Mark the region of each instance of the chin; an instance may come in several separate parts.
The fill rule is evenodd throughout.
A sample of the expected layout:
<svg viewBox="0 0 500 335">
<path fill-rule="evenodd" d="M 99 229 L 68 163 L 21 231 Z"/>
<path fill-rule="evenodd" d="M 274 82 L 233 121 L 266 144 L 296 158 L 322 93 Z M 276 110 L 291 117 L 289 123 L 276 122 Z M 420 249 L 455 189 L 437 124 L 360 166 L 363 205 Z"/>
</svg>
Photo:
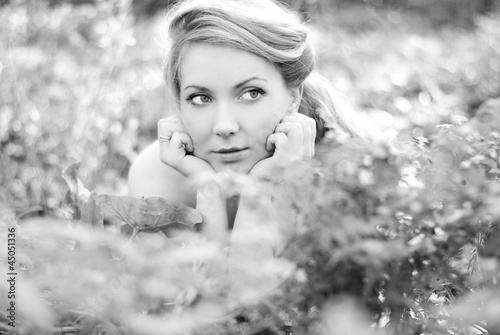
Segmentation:
<svg viewBox="0 0 500 335">
<path fill-rule="evenodd" d="M 252 165 L 246 164 L 240 164 L 236 163 L 232 164 L 222 164 L 218 163 L 220 164 L 212 165 L 214 168 L 216 172 L 220 172 L 229 171 L 239 173 L 248 174 L 251 170 Z"/>
</svg>

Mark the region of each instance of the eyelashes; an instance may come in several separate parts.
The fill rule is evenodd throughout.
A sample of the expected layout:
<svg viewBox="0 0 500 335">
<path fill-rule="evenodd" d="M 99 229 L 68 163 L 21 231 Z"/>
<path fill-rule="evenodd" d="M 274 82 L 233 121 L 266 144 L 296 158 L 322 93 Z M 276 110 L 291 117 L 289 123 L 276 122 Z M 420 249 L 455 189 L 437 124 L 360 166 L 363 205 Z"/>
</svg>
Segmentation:
<svg viewBox="0 0 500 335">
<path fill-rule="evenodd" d="M 203 105 L 212 102 L 212 100 L 208 95 L 204 94 L 195 93 L 190 95 L 184 100 L 194 105 Z"/>
<path fill-rule="evenodd" d="M 238 100 L 253 101 L 260 99 L 265 93 L 262 89 L 258 88 L 254 88 L 244 92 L 238 99 Z M 242 98 L 246 96 L 246 98 L 244 99 Z"/>
<path fill-rule="evenodd" d="M 252 88 L 244 91 L 237 99 L 238 101 L 251 102 L 256 101 L 262 98 L 266 93 L 263 89 L 259 88 Z M 196 106 L 202 106 L 213 102 L 213 99 L 208 94 L 202 93 L 193 93 L 188 96 L 185 100 L 189 103 Z"/>
</svg>

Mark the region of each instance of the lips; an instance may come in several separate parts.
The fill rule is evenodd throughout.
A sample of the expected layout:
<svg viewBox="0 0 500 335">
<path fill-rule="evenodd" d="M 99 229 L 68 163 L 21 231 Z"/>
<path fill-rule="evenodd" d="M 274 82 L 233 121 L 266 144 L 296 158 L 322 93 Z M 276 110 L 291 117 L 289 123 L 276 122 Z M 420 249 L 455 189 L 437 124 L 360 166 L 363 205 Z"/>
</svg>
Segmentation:
<svg viewBox="0 0 500 335">
<path fill-rule="evenodd" d="M 234 163 L 240 161 L 244 159 L 248 156 L 249 152 L 249 148 L 231 147 L 229 148 L 225 148 L 214 151 L 214 154 L 221 162 L 226 163 Z"/>
<path fill-rule="evenodd" d="M 217 153 L 229 153 L 236 152 L 247 149 L 245 148 L 232 147 L 230 148 L 226 148 L 215 151 Z"/>
</svg>

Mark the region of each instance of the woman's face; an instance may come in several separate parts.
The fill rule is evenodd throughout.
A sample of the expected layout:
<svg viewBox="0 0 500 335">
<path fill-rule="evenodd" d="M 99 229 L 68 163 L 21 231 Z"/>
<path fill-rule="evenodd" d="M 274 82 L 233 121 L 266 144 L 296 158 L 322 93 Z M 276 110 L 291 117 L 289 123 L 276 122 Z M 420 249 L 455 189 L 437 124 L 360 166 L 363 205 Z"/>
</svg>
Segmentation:
<svg viewBox="0 0 500 335">
<path fill-rule="evenodd" d="M 217 171 L 231 170 L 247 174 L 257 162 L 271 156 L 272 152 L 266 151 L 266 141 L 268 136 L 273 133 L 276 126 L 292 107 L 292 94 L 286 87 L 280 73 L 270 62 L 249 52 L 230 47 L 200 43 L 190 46 L 182 59 L 180 70 L 180 104 L 181 116 L 185 129 L 192 139 L 194 146 L 194 155 L 207 161 Z"/>
</svg>

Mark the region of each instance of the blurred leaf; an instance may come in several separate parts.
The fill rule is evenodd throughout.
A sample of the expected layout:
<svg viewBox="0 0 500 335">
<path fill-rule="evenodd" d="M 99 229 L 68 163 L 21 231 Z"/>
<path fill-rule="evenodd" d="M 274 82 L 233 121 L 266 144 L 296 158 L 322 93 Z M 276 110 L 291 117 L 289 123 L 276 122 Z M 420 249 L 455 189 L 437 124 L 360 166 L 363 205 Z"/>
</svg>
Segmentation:
<svg viewBox="0 0 500 335">
<path fill-rule="evenodd" d="M 328 303 L 323 312 L 323 324 L 325 328 L 322 334 L 325 335 L 339 335 L 350 334 L 365 335 L 372 334 L 370 323 L 367 312 L 359 302 L 347 296 L 342 296 L 340 297 L 336 297 L 330 301 Z"/>
<path fill-rule="evenodd" d="M 63 177 L 66 181 L 68 186 L 71 193 L 77 197 L 77 199 L 87 200 L 90 195 L 90 191 L 86 188 L 78 177 L 78 172 L 80 164 L 81 163 L 77 162 L 68 167 L 63 173 Z"/>
<path fill-rule="evenodd" d="M 0 311 L 0 322 L 4 322 L 7 323 L 11 321 L 6 317 L 4 313 Z"/>
<path fill-rule="evenodd" d="M 500 328 L 500 318 L 498 317 L 500 314 L 500 291 L 493 289 L 485 289 L 469 293 L 468 295 L 458 301 L 455 305 L 450 307 L 449 310 L 450 316 L 459 318 L 471 324 L 485 322 L 491 330 L 498 329 Z"/>
<path fill-rule="evenodd" d="M 79 334 L 84 335 L 120 335 L 124 334 L 112 323 L 103 321 L 95 318 L 88 317 L 83 319 L 80 323 L 82 324 L 83 328 Z"/>
<path fill-rule="evenodd" d="M 76 221 L 81 219 L 82 215 L 82 207 L 85 202 L 89 199 L 90 195 L 90 191 L 86 188 L 78 177 L 78 172 L 80 163 L 75 163 L 70 166 L 63 172 L 62 176 L 66 182 L 69 189 L 65 196 L 63 203 L 63 208 L 72 219 Z M 88 216 L 88 212 L 86 215 Z"/>
<path fill-rule="evenodd" d="M 63 200 L 62 207 L 62 209 L 64 212 L 71 220 L 76 221 L 81 217 L 78 201 L 74 194 L 69 190 L 68 190 Z"/>
<path fill-rule="evenodd" d="M 41 293 L 37 288 L 37 284 L 25 278 L 17 283 L 19 292 L 23 293 L 18 295 L 19 315 L 26 320 L 26 323 L 34 327 L 42 333 L 44 330 L 48 330 L 52 328 L 56 316 L 46 300 L 42 299 Z"/>
<path fill-rule="evenodd" d="M 81 211 L 81 221 L 88 223 L 95 227 L 102 228 L 103 226 L 103 215 L 99 206 L 97 206 L 94 198 L 95 194 L 95 191 L 93 191 L 90 196 L 88 200 L 83 204 Z"/>
<path fill-rule="evenodd" d="M 104 216 L 108 216 L 119 219 L 128 224 L 135 230 L 142 232 L 154 233 L 173 225 L 178 224 L 193 231 L 195 224 L 201 223 L 202 219 L 201 215 L 193 208 L 186 206 L 175 206 L 168 204 L 166 200 L 161 198 L 144 198 L 138 199 L 125 196 L 95 195 L 94 199 L 103 212 Z"/>
<path fill-rule="evenodd" d="M 500 257 L 500 231 L 498 230 L 493 230 L 486 236 L 485 240 L 484 245 L 479 245 L 477 246 L 477 250 L 479 255 L 485 257 Z"/>
<path fill-rule="evenodd" d="M 277 330 L 273 325 L 261 325 L 257 327 L 256 327 L 249 332 L 248 335 L 278 335 L 283 334 Z"/>
</svg>

